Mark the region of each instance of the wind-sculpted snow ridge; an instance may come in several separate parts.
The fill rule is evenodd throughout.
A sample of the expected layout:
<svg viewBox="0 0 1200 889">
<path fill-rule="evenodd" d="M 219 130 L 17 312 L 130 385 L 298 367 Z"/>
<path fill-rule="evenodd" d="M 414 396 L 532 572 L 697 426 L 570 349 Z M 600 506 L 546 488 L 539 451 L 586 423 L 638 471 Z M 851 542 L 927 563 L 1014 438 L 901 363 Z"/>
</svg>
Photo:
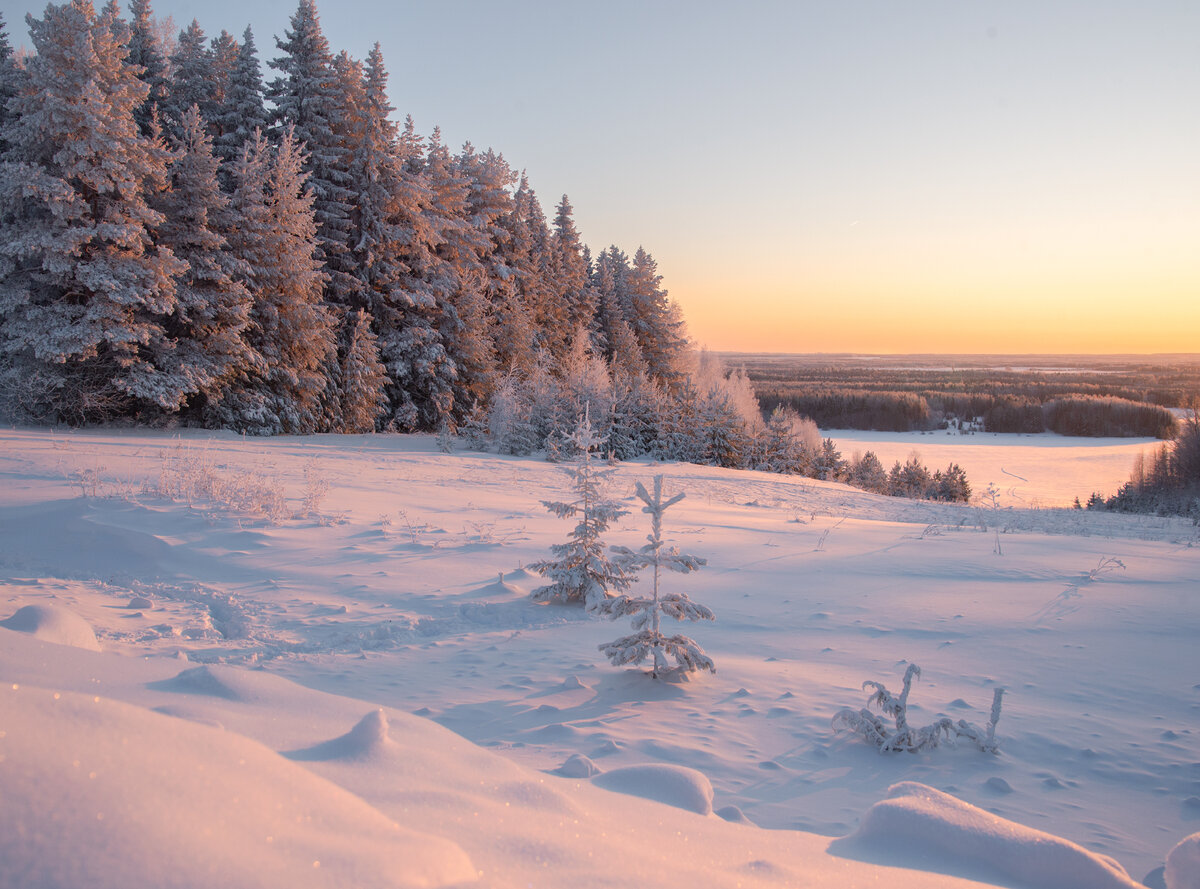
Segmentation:
<svg viewBox="0 0 1200 889">
<path fill-rule="evenodd" d="M 999 817 L 918 782 L 900 782 L 889 789 L 888 798 L 870 807 L 856 833 L 831 845 L 831 849 L 855 858 L 955 872 L 978 879 L 1016 882 L 1025 889 L 1141 889 L 1119 864 L 1106 856 L 1097 855 L 1072 842 Z"/>
<path fill-rule="evenodd" d="M 37 603 L 23 606 L 10 617 L 0 621 L 0 626 L 12 631 L 23 632 L 45 641 L 96 651 L 101 649 L 91 625 L 76 613 L 62 606 L 50 603 Z"/>
<path fill-rule="evenodd" d="M 466 853 L 452 841 L 402 827 L 358 797 L 243 736 L 100 697 L 21 686 L 2 688 L 4 805 L 0 807 L 0 886 L 45 889 L 127 889 L 132 886 L 170 886 L 179 889 L 273 889 L 280 886 L 376 889 L 413 889 L 472 883 L 478 875 Z"/>
</svg>

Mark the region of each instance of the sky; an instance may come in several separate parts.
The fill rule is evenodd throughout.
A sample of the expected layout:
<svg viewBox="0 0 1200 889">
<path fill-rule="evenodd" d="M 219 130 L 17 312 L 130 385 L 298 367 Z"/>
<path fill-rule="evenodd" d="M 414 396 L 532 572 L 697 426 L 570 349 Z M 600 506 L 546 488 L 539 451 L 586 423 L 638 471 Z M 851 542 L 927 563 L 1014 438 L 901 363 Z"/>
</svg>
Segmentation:
<svg viewBox="0 0 1200 889">
<path fill-rule="evenodd" d="M 547 213 L 568 193 L 582 237 L 597 252 L 609 245 L 650 251 L 696 342 L 715 350 L 880 353 L 1067 353 L 1200 352 L 1200 5 L 1192 0 L 1041 2 L 782 2 L 490 0 L 345 0 L 318 6 L 330 45 L 362 59 L 378 40 L 391 74 L 391 102 L 426 135 L 439 125 L 448 144 L 493 148 L 526 173 Z M 184 27 L 195 16 L 209 36 L 252 28 L 265 66 L 297 5 L 292 0 L 157 0 L 153 12 Z M 0 0 L 14 46 L 27 41 L 23 15 L 37 4 Z"/>
</svg>

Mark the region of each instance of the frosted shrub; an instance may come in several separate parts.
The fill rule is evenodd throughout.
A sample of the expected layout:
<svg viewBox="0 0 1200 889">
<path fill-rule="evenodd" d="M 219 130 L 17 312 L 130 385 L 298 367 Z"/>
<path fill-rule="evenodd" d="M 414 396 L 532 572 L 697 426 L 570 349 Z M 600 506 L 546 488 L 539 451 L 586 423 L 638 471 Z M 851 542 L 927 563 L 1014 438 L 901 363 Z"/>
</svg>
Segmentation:
<svg viewBox="0 0 1200 889">
<path fill-rule="evenodd" d="M 712 610 L 693 602 L 685 593 L 661 593 L 660 578 L 662 569 L 686 573 L 697 570 L 706 563 L 704 559 L 679 552 L 674 548 L 665 548 L 662 539 L 662 514 L 669 507 L 682 500 L 685 495 L 680 493 L 664 501 L 662 493 L 663 476 L 654 477 L 654 489 L 651 495 L 639 481 L 636 495 L 646 504 L 641 510 L 651 516 L 652 531 L 647 537 L 648 543 L 635 552 L 625 547 L 613 547 L 619 566 L 632 572 L 653 568 L 651 597 L 616 596 L 602 603 L 599 611 L 611 619 L 633 615 L 632 626 L 635 633 L 598 646 L 614 665 L 637 664 L 651 656 L 653 664 L 652 677 L 667 669 L 666 655 L 673 657 L 677 664 L 690 672 L 702 669 L 716 672 L 713 662 L 695 641 L 683 635 L 664 636 L 660 627 L 663 613 L 677 620 L 715 620 Z"/>
<path fill-rule="evenodd" d="M 186 503 L 190 507 L 211 505 L 236 513 L 261 516 L 277 524 L 291 517 L 280 478 L 261 467 L 242 469 L 218 466 L 208 452 L 199 452 L 177 444 L 173 449 L 163 451 L 157 483 L 151 492 L 165 498 Z"/>
<path fill-rule="evenodd" d="M 575 462 L 566 469 L 573 483 L 576 498 L 568 502 L 542 501 L 548 510 L 560 518 L 576 518 L 578 522 L 565 543 L 552 545 L 551 550 L 556 558 L 531 564 L 530 568 L 551 579 L 551 583 L 533 590 L 530 597 L 539 602 L 582 602 L 589 611 L 594 610 L 614 591 L 626 589 L 631 581 L 618 565 L 607 557 L 601 537 L 611 522 L 627 513 L 617 503 L 603 497 L 604 481 L 616 470 L 596 468 L 593 461 L 604 440 L 595 434 L 586 408 L 575 430 L 564 438 L 568 448 L 576 454 Z"/>
<path fill-rule="evenodd" d="M 884 715 L 892 717 L 895 728 L 889 728 L 884 719 L 867 708 L 856 711 L 845 707 L 833 717 L 833 727 L 858 734 L 884 752 L 906 751 L 915 752 L 938 747 L 943 738 L 952 741 L 960 737 L 967 737 L 985 752 L 998 753 L 998 745 L 995 738 L 995 728 L 1000 716 L 1003 687 L 994 690 L 990 719 L 985 730 L 962 719 L 956 723 L 946 716 L 927 726 L 913 729 L 907 722 L 907 703 L 913 678 L 921 676 L 919 666 L 910 664 L 903 678 L 903 690 L 899 696 L 894 696 L 883 684 L 869 680 L 863 683 L 863 689 L 875 689 L 868 701 L 868 706 L 875 705 Z"/>
</svg>

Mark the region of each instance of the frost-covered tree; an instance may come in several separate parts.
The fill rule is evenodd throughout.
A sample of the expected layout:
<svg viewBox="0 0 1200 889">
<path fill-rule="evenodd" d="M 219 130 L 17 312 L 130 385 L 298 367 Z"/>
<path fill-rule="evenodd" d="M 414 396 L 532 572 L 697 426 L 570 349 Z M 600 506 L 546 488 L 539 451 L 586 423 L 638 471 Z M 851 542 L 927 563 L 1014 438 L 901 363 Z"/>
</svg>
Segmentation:
<svg viewBox="0 0 1200 889">
<path fill-rule="evenodd" d="M 461 222 L 445 228 L 445 240 L 438 248 L 439 255 L 445 260 L 449 286 L 439 301 L 443 304 L 439 328 L 456 372 L 454 390 L 454 415 L 457 420 L 474 401 L 486 399 L 496 384 L 498 369 L 496 351 L 492 335 L 496 281 L 503 281 L 510 271 L 500 250 L 508 234 L 501 221 L 511 213 L 513 201 L 509 191 L 514 175 L 504 158 L 493 151 L 477 152 L 468 142 L 453 162 L 453 178 L 465 185 Z M 430 180 L 436 203 L 441 189 L 436 178 Z"/>
<path fill-rule="evenodd" d="M 565 320 L 569 330 L 575 330 L 582 326 L 591 326 L 596 310 L 596 295 L 591 285 L 588 263 L 580 235 L 575 226 L 573 217 L 574 209 L 565 193 L 556 208 L 549 248 L 554 264 L 555 276 L 553 281 L 556 301 L 565 308 Z"/>
<path fill-rule="evenodd" d="M 138 75 L 150 88 L 146 98 L 135 110 L 134 115 L 143 134 L 148 136 L 151 132 L 150 123 L 154 108 L 163 104 L 168 92 L 167 61 L 155 26 L 150 0 L 131 0 L 130 5 L 131 18 L 128 62 L 142 69 Z"/>
<path fill-rule="evenodd" d="M 540 320 L 549 301 L 546 277 L 546 257 L 544 251 L 544 221 L 536 196 L 523 174 L 505 214 L 496 220 L 493 237 L 494 249 L 488 259 L 488 295 L 491 311 L 491 336 L 497 367 L 503 370 L 518 369 L 527 372 L 532 370 L 539 348 L 558 355 L 566 332 L 561 329 L 547 330 Z"/>
<path fill-rule="evenodd" d="M 386 404 L 385 386 L 387 381 L 385 368 L 380 360 L 377 339 L 371 328 L 371 317 L 363 310 L 355 310 L 348 315 L 338 368 L 337 390 L 338 394 L 338 412 L 336 427 L 338 431 L 350 433 L 372 432 Z"/>
<path fill-rule="evenodd" d="M 350 126 L 348 104 L 356 97 L 344 95 L 348 71 L 340 78 L 327 40 L 322 30 L 314 0 L 301 0 L 283 39 L 276 38 L 276 44 L 282 55 L 268 63 L 281 74 L 268 85 L 267 97 L 274 105 L 272 119 L 278 128 L 292 127 L 295 140 L 302 143 L 307 153 L 304 171 L 309 174 L 308 187 L 312 194 L 319 246 L 330 271 L 329 285 L 332 302 L 347 305 L 346 290 L 354 284 L 346 276 L 346 258 L 351 209 L 347 156 L 351 150 L 346 134 Z"/>
<path fill-rule="evenodd" d="M 278 147 L 273 151 L 259 132 L 247 144 L 234 168 L 235 188 L 231 204 L 241 223 L 229 239 L 236 257 L 249 267 L 248 286 L 254 298 L 248 341 L 266 361 L 266 372 L 251 374 L 230 390 L 215 411 L 219 423 L 259 434 L 304 433 L 319 430 L 325 414 L 322 399 L 327 389 L 327 370 L 335 361 L 334 323 L 321 298 L 325 277 L 315 253 L 315 227 L 312 196 L 305 188 L 302 151 L 290 127 L 284 130 Z"/>
<path fill-rule="evenodd" d="M 805 420 L 792 409 L 779 404 L 772 412 L 766 424 L 762 437 L 758 468 L 768 471 L 790 474 L 802 474 L 808 461 L 805 446 Z M 812 430 L 814 435 L 816 431 L 814 425 Z"/>
<path fill-rule="evenodd" d="M 158 230 L 159 243 L 170 248 L 188 267 L 176 280 L 176 308 L 167 321 L 168 332 L 176 345 L 173 356 L 176 372 L 187 376 L 197 397 L 191 401 L 198 412 L 239 374 L 265 370 L 262 357 L 250 346 L 244 335 L 250 319 L 251 295 L 244 283 L 251 271 L 232 254 L 227 237 L 240 222 L 232 216 L 229 197 L 220 190 L 217 174 L 219 164 L 197 107 L 193 105 L 182 117 L 169 171 L 169 187 L 155 203 L 166 218 Z"/>
<path fill-rule="evenodd" d="M 846 463 L 832 438 L 825 438 L 816 452 L 811 469 L 812 476 L 822 480 L 837 481 L 841 479 L 846 469 Z"/>
<path fill-rule="evenodd" d="M 918 455 L 914 452 L 903 465 L 897 460 L 889 473 L 888 484 L 888 494 L 917 499 L 923 499 L 927 497 L 932 484 L 932 477 L 927 467 L 921 463 Z"/>
<path fill-rule="evenodd" d="M 878 457 L 871 451 L 867 451 L 857 459 L 851 462 L 848 479 L 848 483 L 863 490 L 883 494 L 888 493 L 888 474 Z"/>
<path fill-rule="evenodd" d="M 159 141 L 141 137 L 134 116 L 150 89 L 126 62 L 128 31 L 121 19 L 96 15 L 88 0 L 76 0 L 64 6 L 47 6 L 44 19 L 27 18 L 36 54 L 27 60 L 21 93 L 8 104 L 15 116 L 0 135 L 9 145 L 0 184 L 0 362 L 8 384 L 24 393 L 25 407 L 37 414 L 77 422 L 100 420 L 146 407 L 173 411 L 193 390 L 189 380 L 170 373 L 173 347 L 163 323 L 176 310 L 175 280 L 185 267 L 168 248 L 154 244 L 154 231 L 163 220 L 146 199 L 164 188 L 167 152 Z"/>
<path fill-rule="evenodd" d="M 208 50 L 210 65 L 209 79 L 211 85 L 208 106 L 201 110 L 207 124 L 209 135 L 215 141 L 224 132 L 217 120 L 224 108 L 226 100 L 238 62 L 240 47 L 236 39 L 226 30 L 222 30 L 218 36 L 211 39 Z"/>
<path fill-rule="evenodd" d="M 613 369 L 613 402 L 608 440 L 608 451 L 617 459 L 626 460 L 643 455 L 660 455 L 664 418 L 670 410 L 669 402 L 658 384 L 643 374 L 631 376 L 621 373 L 619 369 Z"/>
<path fill-rule="evenodd" d="M 214 133 L 214 152 L 225 164 L 232 164 L 238 157 L 243 147 L 256 130 L 267 131 L 268 117 L 264 104 L 262 77 L 252 30 L 247 26 L 237 52 L 237 56 L 220 99 L 215 105 L 210 124 Z M 232 180 L 223 183 L 228 189 L 232 189 Z"/>
<path fill-rule="evenodd" d="M 651 375 L 668 386 L 674 386 L 683 374 L 682 358 L 688 347 L 687 337 L 682 318 L 677 311 L 673 311 L 667 293 L 661 286 L 662 278 L 657 269 L 657 263 L 647 251 L 639 247 L 634 257 L 629 278 L 629 301 L 626 320 L 632 327 Z"/>
<path fill-rule="evenodd" d="M 631 582 L 623 571 L 606 553 L 602 536 L 614 520 L 628 513 L 617 502 L 607 498 L 604 492 L 606 481 L 614 470 L 597 468 L 593 460 L 605 439 L 597 436 L 585 409 L 572 433 L 566 437 L 567 444 L 576 451 L 575 463 L 568 469 L 575 495 L 572 501 L 542 501 L 547 509 L 557 517 L 577 519 L 577 523 L 567 542 L 550 547 L 555 558 L 534 563 L 530 567 L 553 582 L 532 591 L 531 596 L 536 602 L 581 602 L 589 612 L 599 610 L 608 598 L 627 588 Z"/>
<path fill-rule="evenodd" d="M 690 672 L 703 669 L 715 672 L 715 664 L 694 639 L 680 634 L 668 636 L 661 631 L 661 620 L 663 615 L 682 621 L 715 620 L 713 612 L 705 606 L 695 603 L 684 593 L 660 591 L 660 577 L 663 570 L 685 573 L 697 570 L 707 562 L 702 558 L 682 553 L 673 547 L 667 547 L 662 537 L 662 516 L 666 509 L 683 499 L 685 495 L 681 492 L 665 500 L 662 491 L 663 475 L 654 477 L 653 495 L 638 481 L 635 493 L 645 504 L 641 510 L 651 516 L 651 532 L 647 537 L 647 543 L 636 552 L 624 547 L 613 547 L 619 558 L 614 562 L 624 571 L 634 573 L 647 568 L 652 569 L 652 590 L 650 596 L 621 595 L 604 600 L 597 610 L 611 619 L 632 615 L 634 633 L 598 647 L 614 665 L 640 663 L 648 657 L 652 660 L 652 677 L 668 669 L 667 656 L 672 657 L 678 665 Z"/>
<path fill-rule="evenodd" d="M 936 471 L 932 479 L 930 495 L 933 499 L 949 502 L 969 502 L 971 495 L 971 488 L 964 471 L 957 463 L 951 463 L 945 471 Z"/>
<path fill-rule="evenodd" d="M 167 95 L 159 107 L 160 117 L 167 132 L 172 135 L 178 135 L 182 117 L 193 105 L 197 106 L 206 123 L 212 113 L 214 87 L 212 57 L 205 34 L 198 21 L 194 19 L 189 26 L 180 32 L 176 48 L 171 57 L 171 73 Z"/>
</svg>

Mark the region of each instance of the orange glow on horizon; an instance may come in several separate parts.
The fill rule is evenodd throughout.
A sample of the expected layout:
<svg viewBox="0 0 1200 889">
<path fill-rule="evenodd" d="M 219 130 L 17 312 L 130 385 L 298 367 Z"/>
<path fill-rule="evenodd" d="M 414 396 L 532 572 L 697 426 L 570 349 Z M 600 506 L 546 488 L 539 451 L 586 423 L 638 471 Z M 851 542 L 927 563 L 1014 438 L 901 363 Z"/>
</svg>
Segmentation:
<svg viewBox="0 0 1200 889">
<path fill-rule="evenodd" d="M 1111 354 L 1200 353 L 1200 271 L 1146 275 L 1111 273 L 1074 278 L 1070 274 L 1044 275 L 1042 284 L 1016 273 L 977 279 L 955 276 L 922 285 L 860 268 L 852 274 L 812 276 L 805 282 L 740 288 L 733 282 L 670 276 L 664 282 L 682 309 L 694 341 L 717 351 L 908 354 Z"/>
</svg>

